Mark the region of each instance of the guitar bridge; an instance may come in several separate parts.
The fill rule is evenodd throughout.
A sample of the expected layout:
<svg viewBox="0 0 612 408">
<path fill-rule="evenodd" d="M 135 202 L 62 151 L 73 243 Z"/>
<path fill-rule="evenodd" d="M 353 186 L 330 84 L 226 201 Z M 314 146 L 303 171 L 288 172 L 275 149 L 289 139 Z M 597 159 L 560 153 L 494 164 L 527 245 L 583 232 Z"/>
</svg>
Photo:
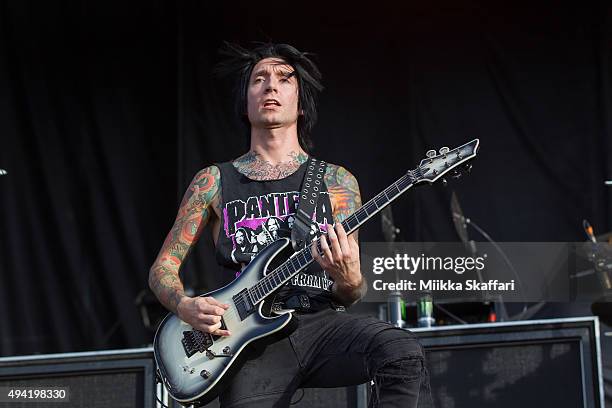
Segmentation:
<svg viewBox="0 0 612 408">
<path fill-rule="evenodd" d="M 189 331 L 183 331 L 183 339 L 180 341 L 183 345 L 187 357 L 190 357 L 194 354 L 198 352 L 206 352 L 208 348 L 212 346 L 215 340 L 222 336 L 214 335 L 197 330 L 193 330 Z M 228 329 L 226 325 L 223 318 L 221 318 L 221 325 L 220 329 L 224 330 Z"/>
<path fill-rule="evenodd" d="M 193 330 L 189 331 L 183 331 L 183 338 L 181 341 L 187 357 L 191 357 L 193 355 L 198 352 L 205 352 L 209 347 L 213 345 L 213 337 L 211 334 L 207 333 L 197 330 Z"/>
</svg>

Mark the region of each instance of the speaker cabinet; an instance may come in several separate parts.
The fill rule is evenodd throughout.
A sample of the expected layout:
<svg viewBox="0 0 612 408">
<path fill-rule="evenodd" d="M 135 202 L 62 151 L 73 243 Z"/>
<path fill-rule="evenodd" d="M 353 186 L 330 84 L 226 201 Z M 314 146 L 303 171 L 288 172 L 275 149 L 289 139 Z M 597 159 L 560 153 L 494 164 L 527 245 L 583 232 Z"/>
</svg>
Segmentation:
<svg viewBox="0 0 612 408">
<path fill-rule="evenodd" d="M 150 349 L 61 354 L 38 356 L 0 358 L 0 387 L 30 388 L 53 387 L 68 388 L 69 402 L 52 404 L 48 401 L 30 401 L 26 403 L 0 402 L 0 407 L 11 407 L 46 408 L 50 406 L 101 408 L 105 407 L 122 408 L 131 408 L 152 407 L 155 403 L 155 388 L 154 363 Z"/>
<path fill-rule="evenodd" d="M 418 335 L 426 350 L 433 400 L 437 408 L 471 407 L 520 408 L 550 407 L 561 408 L 604 408 L 598 321 L 596 317 L 579 318 L 439 327 L 430 329 L 413 329 Z"/>
</svg>

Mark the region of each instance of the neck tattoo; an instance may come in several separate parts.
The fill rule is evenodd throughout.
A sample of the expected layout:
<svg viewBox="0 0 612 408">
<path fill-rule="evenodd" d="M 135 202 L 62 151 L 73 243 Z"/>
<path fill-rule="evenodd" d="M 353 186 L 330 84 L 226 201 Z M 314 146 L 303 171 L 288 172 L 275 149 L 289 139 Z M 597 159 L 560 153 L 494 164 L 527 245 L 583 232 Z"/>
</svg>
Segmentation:
<svg viewBox="0 0 612 408">
<path fill-rule="evenodd" d="M 267 180 L 274 180 L 283 178 L 288 176 L 295 172 L 301 164 L 307 161 L 308 157 L 305 153 L 292 151 L 287 156 L 287 160 L 277 164 L 273 164 L 261 158 L 261 155 L 250 150 L 249 152 L 233 161 L 234 167 L 241 173 L 251 179 L 260 181 Z"/>
</svg>

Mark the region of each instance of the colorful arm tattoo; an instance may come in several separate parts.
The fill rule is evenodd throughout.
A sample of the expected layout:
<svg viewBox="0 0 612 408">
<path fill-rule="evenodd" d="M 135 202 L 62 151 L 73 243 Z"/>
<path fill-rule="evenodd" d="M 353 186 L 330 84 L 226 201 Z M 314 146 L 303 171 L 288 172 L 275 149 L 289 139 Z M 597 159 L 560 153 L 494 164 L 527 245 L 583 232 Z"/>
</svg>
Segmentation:
<svg viewBox="0 0 612 408">
<path fill-rule="evenodd" d="M 359 187 L 356 178 L 349 172 L 345 168 L 328 163 L 325 180 L 332 204 L 333 210 L 333 214 L 335 222 L 341 222 L 354 213 L 362 205 Z M 358 287 L 348 287 L 340 285 L 336 282 L 332 287 L 332 294 L 338 301 L 347 307 L 354 303 L 365 295 L 366 289 L 365 279 L 362 277 L 361 285 Z M 358 231 L 355 231 L 348 239 L 354 238 L 358 243 Z"/>
<path fill-rule="evenodd" d="M 356 211 L 362 205 L 359 187 L 356 178 L 348 171 L 343 167 L 331 164 L 328 164 L 326 171 L 325 180 L 332 204 L 333 210 L 333 214 L 335 222 L 341 222 Z M 354 234 L 357 240 L 357 230 Z"/>
<path fill-rule="evenodd" d="M 220 181 L 219 169 L 215 166 L 210 166 L 197 173 L 188 188 L 180 205 L 176 219 L 172 228 L 168 234 L 157 258 L 150 270 L 149 279 L 149 286 L 164 306 L 174 313 L 179 302 L 184 295 L 183 285 L 179 277 L 179 270 L 183 261 L 196 243 L 209 219 L 213 201 L 218 200 Z"/>
</svg>

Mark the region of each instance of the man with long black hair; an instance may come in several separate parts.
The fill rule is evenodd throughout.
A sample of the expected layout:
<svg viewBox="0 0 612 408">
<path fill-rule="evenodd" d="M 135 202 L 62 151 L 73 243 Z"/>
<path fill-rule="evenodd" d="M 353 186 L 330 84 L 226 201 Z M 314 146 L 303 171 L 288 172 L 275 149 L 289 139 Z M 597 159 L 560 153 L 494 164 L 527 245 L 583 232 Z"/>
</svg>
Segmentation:
<svg viewBox="0 0 612 408">
<path fill-rule="evenodd" d="M 317 119 L 316 102 L 318 92 L 322 90 L 321 74 L 308 55 L 287 44 L 262 44 L 251 50 L 227 43 L 223 53 L 227 59 L 217 67 L 220 73 L 237 75 L 236 97 L 238 114 L 249 128 L 250 150 L 235 160 L 210 166 L 197 173 L 186 192 L 175 222 L 150 272 L 149 283 L 159 300 L 182 320 L 197 329 L 220 336 L 231 336 L 231 332 L 221 328 L 221 317 L 229 306 L 211 297 L 190 297 L 185 295 L 178 270 L 207 223 L 211 222 L 218 262 L 234 277 L 251 260 L 251 256 L 236 250 L 236 235 L 265 228 L 267 221 L 273 217 L 286 225 L 295 214 L 311 146 L 310 133 Z M 321 236 L 322 255 L 313 249 L 315 263 L 292 279 L 275 295 L 274 304 L 281 308 L 294 309 L 298 327 L 289 335 L 266 345 L 246 349 L 247 360 L 220 396 L 222 407 L 271 407 L 288 406 L 297 388 L 354 386 L 374 379 L 372 405 L 384 407 L 416 407 L 421 385 L 427 385 L 423 351 L 413 334 L 376 319 L 348 314 L 343 310 L 363 297 L 366 285 L 361 273 L 357 233 L 348 236 L 340 223 L 361 205 L 358 183 L 354 176 L 341 166 L 328 164 L 321 193 L 314 214 L 314 227 Z"/>
</svg>

